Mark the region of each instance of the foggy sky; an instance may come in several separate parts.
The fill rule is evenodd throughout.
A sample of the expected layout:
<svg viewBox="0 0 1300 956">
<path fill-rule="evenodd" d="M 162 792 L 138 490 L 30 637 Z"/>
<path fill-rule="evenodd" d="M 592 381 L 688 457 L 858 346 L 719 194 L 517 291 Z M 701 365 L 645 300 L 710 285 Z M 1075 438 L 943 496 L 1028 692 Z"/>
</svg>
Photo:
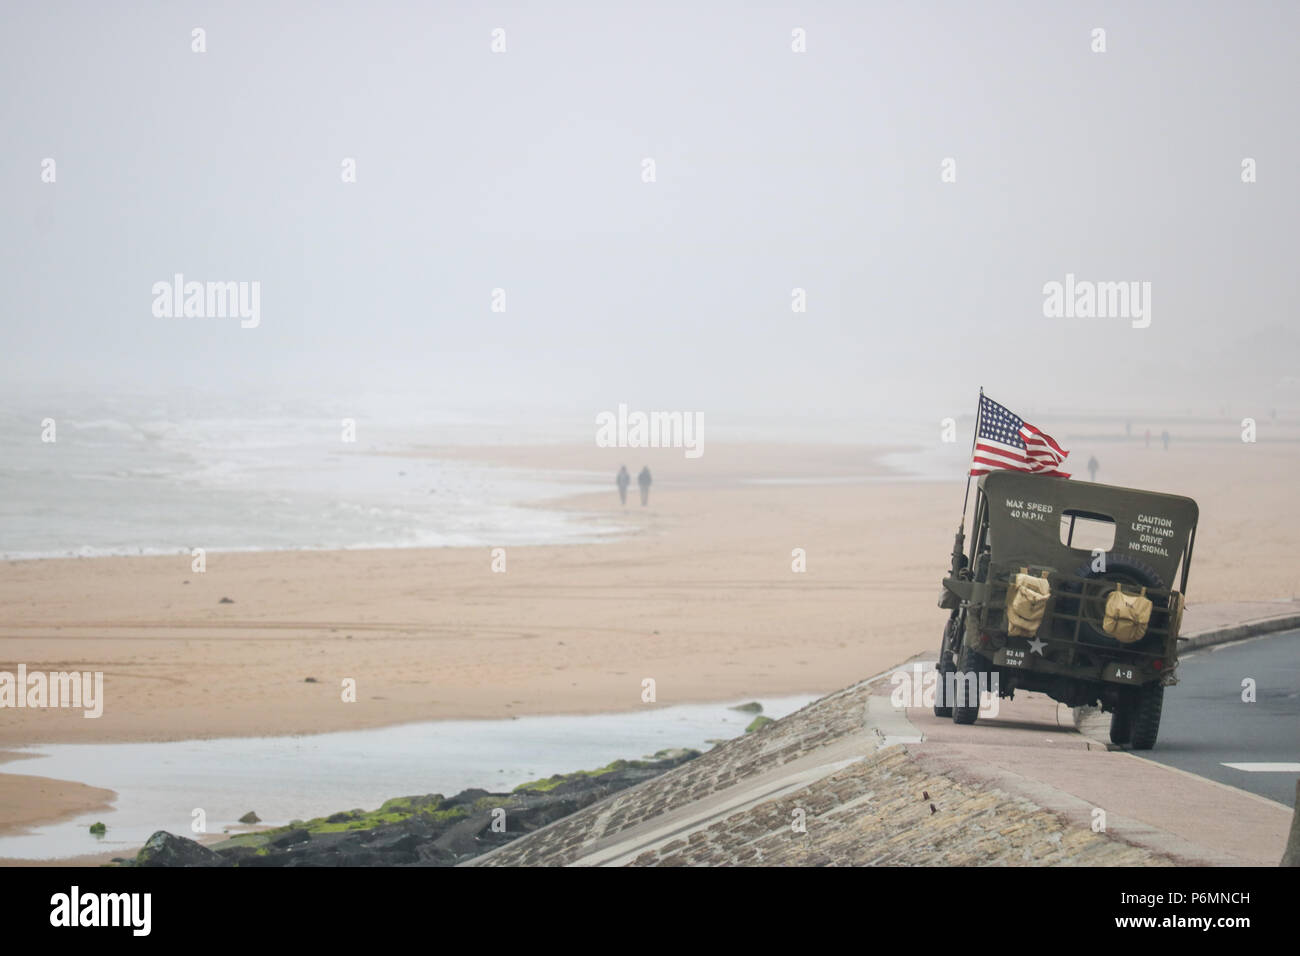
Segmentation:
<svg viewBox="0 0 1300 956">
<path fill-rule="evenodd" d="M 378 388 L 415 388 L 436 404 L 588 410 L 633 406 L 781 415 L 877 415 L 899 407 L 967 413 L 979 384 L 1011 408 L 1300 408 L 1295 297 L 1300 7 L 1294 4 L 656 3 L 8 3 L 0 17 L 0 378 L 9 388 L 182 386 L 245 394 L 283 387 L 359 393 Z M 189 279 L 261 282 L 261 325 L 248 330 L 232 319 L 154 318 L 151 286 L 178 273 Z M 1126 319 L 1045 319 L 1042 286 L 1070 273 L 1083 280 L 1151 282 L 1151 327 L 1135 330 Z M 807 289 L 808 312 L 791 312 L 792 288 Z M 1242 158 L 1257 160 L 1257 183 L 1241 183 Z M 340 182 L 343 158 L 356 158 L 357 183 Z M 206 29 L 207 53 L 191 52 L 192 28 Z M 956 183 L 939 181 L 944 158 L 956 159 Z M 1105 28 L 1107 53 L 1091 52 L 1093 28 Z M 505 29 L 507 53 L 491 53 L 493 28 Z M 806 30 L 807 53 L 791 52 L 793 28 Z M 506 313 L 490 311 L 492 289 L 506 290 Z M 57 182 L 41 182 L 42 159 L 56 160 Z M 642 159 L 655 160 L 657 182 L 642 183 Z"/>
</svg>

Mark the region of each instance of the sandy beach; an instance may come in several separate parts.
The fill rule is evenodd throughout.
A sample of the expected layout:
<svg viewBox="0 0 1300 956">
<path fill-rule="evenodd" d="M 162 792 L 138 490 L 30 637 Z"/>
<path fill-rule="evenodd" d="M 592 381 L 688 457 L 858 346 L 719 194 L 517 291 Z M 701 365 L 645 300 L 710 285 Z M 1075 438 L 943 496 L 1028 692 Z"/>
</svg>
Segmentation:
<svg viewBox="0 0 1300 956">
<path fill-rule="evenodd" d="M 543 447 L 430 449 L 428 455 L 486 460 L 520 468 L 597 471 L 611 476 L 608 494 L 578 496 L 552 505 L 598 515 L 611 539 L 594 545 L 506 548 L 504 573 L 494 572 L 490 548 L 208 554 L 206 573 L 193 573 L 189 556 L 7 561 L 0 568 L 0 669 L 103 671 L 104 716 L 87 720 L 79 710 L 5 710 L 0 717 L 0 749 L 49 742 L 107 742 L 314 733 L 436 719 L 617 711 L 690 702 L 831 691 L 937 645 L 944 614 L 934 606 L 960 510 L 961 481 L 901 481 L 861 446 L 715 445 L 700 460 L 685 460 L 681 451 Z M 1289 598 L 1300 591 L 1292 528 L 1276 516 L 1290 512 L 1296 445 L 1174 444 L 1168 452 L 1135 442 L 1107 445 L 1100 480 L 1191 495 L 1200 502 L 1202 519 L 1189 586 L 1189 603 Z M 104 790 L 0 773 L 0 833 L 106 804 Z M 649 507 L 619 505 L 611 478 L 624 460 L 633 472 L 647 462 L 656 476 Z M 656 681 L 656 704 L 641 702 L 644 678 Z M 806 552 L 806 572 L 791 570 L 796 547 Z M 356 680 L 356 702 L 342 700 L 346 679 Z"/>
</svg>

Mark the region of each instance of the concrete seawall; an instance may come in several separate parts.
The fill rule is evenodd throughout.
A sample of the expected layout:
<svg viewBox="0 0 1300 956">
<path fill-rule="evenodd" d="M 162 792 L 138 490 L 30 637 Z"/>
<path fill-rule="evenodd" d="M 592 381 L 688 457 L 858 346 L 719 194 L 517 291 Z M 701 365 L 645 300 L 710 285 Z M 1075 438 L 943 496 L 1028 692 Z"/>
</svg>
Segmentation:
<svg viewBox="0 0 1300 956">
<path fill-rule="evenodd" d="M 755 733 L 727 742 L 687 765 L 607 799 L 466 865 L 1101 865 L 1108 866 L 1277 865 L 1292 816 L 1287 808 L 1244 792 L 1107 751 L 1076 731 L 1067 711 L 1041 695 L 1020 695 L 995 718 L 967 728 L 934 718 L 927 709 L 891 707 L 886 674 L 836 692 Z M 1207 643 L 1230 628 L 1263 627 L 1253 606 L 1187 610 L 1196 637 Z M 1188 811 L 1179 818 L 1157 796 L 1173 799 Z M 1204 828 L 1187 813 L 1216 817 L 1218 823 Z M 1290 618 L 1288 607 L 1270 617 L 1281 627 Z"/>
</svg>

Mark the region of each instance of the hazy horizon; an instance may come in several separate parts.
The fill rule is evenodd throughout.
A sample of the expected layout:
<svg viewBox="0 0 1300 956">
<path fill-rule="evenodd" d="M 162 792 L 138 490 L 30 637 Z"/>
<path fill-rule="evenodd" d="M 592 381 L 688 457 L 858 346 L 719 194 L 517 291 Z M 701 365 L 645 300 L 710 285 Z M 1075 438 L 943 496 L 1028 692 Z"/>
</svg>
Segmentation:
<svg viewBox="0 0 1300 956">
<path fill-rule="evenodd" d="M 1300 143 L 1294 116 L 1300 8 L 1199 3 L 1065 8 L 884 3 L 751 8 L 739 3 L 621 8 L 378 4 L 329 10 L 285 3 L 8 5 L 0 34 L 1 215 L 10 226 L 3 235 L 0 377 L 8 394 L 153 392 L 200 396 L 327 395 L 344 404 L 378 394 L 413 394 L 432 408 L 494 408 L 525 422 L 545 413 L 587 418 L 619 404 L 764 420 L 969 415 L 979 386 L 1025 416 L 1053 410 L 1270 416 L 1300 409 L 1299 340 L 1290 303 L 1300 191 L 1288 169 Z M 153 285 L 179 274 L 197 282 L 260 282 L 260 320 L 155 317 Z M 1044 318 L 1045 283 L 1083 281 L 1151 283 L 1149 328 L 1122 318 Z M 792 312 L 792 289 L 806 289 L 807 312 Z M 1242 182 L 1243 158 L 1257 162 L 1257 182 Z M 192 29 L 205 29 L 206 52 L 192 52 Z M 1092 52 L 1094 28 L 1105 29 L 1106 52 Z M 493 289 L 505 289 L 505 312 L 492 312 Z M 956 181 L 941 181 L 945 158 L 955 159 Z M 655 182 L 642 182 L 643 159 L 655 160 Z M 792 51 L 793 30 L 805 30 L 806 52 Z M 46 158 L 55 160 L 55 182 L 41 181 Z M 492 52 L 495 29 L 504 29 L 505 52 Z"/>
</svg>

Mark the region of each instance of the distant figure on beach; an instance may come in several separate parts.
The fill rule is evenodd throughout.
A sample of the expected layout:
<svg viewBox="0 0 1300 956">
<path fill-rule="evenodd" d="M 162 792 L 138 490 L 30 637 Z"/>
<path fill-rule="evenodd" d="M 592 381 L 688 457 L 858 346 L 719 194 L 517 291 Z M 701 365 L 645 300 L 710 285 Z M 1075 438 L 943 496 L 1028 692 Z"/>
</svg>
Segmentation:
<svg viewBox="0 0 1300 956">
<path fill-rule="evenodd" d="M 621 466 L 616 478 L 616 482 L 621 502 L 625 507 L 628 488 L 631 480 L 630 475 L 625 465 Z"/>
<path fill-rule="evenodd" d="M 650 486 L 652 481 L 651 475 L 648 466 L 644 466 L 637 478 L 640 492 L 642 506 L 647 506 Z"/>
<path fill-rule="evenodd" d="M 1167 452 L 1169 444 L 1170 436 L 1168 431 L 1164 430 L 1161 435 L 1161 439 L 1165 450 Z"/>
<path fill-rule="evenodd" d="M 1145 446 L 1149 448 L 1150 445 L 1151 435 L 1150 429 L 1147 429 L 1145 433 Z"/>
<path fill-rule="evenodd" d="M 1125 425 L 1126 429 L 1126 438 L 1131 438 L 1131 421 L 1126 421 Z"/>
<path fill-rule="evenodd" d="M 1095 456 L 1091 456 L 1087 464 L 1090 475 L 1090 481 L 1095 482 L 1096 474 L 1099 467 L 1099 464 Z"/>
</svg>

